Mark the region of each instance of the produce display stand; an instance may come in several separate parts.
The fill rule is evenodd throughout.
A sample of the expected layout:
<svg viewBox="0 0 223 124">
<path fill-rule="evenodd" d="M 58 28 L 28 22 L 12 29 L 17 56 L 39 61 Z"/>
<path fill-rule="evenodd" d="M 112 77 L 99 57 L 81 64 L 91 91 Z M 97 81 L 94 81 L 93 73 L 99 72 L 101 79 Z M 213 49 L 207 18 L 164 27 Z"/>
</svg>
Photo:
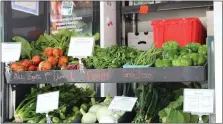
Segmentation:
<svg viewBox="0 0 223 124">
<path fill-rule="evenodd" d="M 42 71 L 38 71 L 28 72 L 30 71 L 22 72 L 7 72 L 2 68 L 2 76 L 6 78 L 2 80 L 3 84 L 2 87 L 4 87 L 16 89 L 18 84 L 30 85 L 39 84 L 58 84 L 66 82 L 69 83 L 135 83 L 162 82 L 171 84 L 171 82 L 198 82 L 202 84 L 208 84 L 208 89 L 213 89 L 214 87 L 213 83 L 209 83 L 213 80 L 210 78 L 214 77 L 210 74 L 214 73 L 212 67 L 212 47 L 213 37 L 207 37 L 208 53 L 208 63 L 204 66 L 177 67 L 164 67 L 160 68 L 156 67 L 140 68 L 125 68 L 103 69 L 86 69 L 84 73 L 77 70 L 60 70 Z M 209 7 L 213 7 L 213 2 L 196 2 L 196 4 L 193 2 L 173 2 L 171 3 L 164 3 L 149 5 L 150 10 L 149 11 L 153 12 L 165 10 L 180 9 L 190 8 Z M 118 7 L 122 14 L 117 14 L 117 18 L 118 22 L 122 20 L 118 16 L 121 15 L 126 17 L 126 14 L 134 14 L 138 12 L 140 6 L 125 6 L 121 7 Z M 124 20 L 122 24 L 117 24 L 118 28 L 117 29 L 117 40 L 118 40 L 117 44 L 122 45 L 126 44 L 126 34 L 123 32 L 121 37 L 121 30 L 125 32 L 125 29 L 118 29 L 121 28 L 125 28 Z M 3 112 L 3 119 L 8 118 L 9 103 L 7 103 L 5 99 L 10 95 L 8 94 L 4 95 L 3 102 L 5 108 L 2 108 Z M 116 5 L 120 5 L 121 2 L 117 2 Z M 6 89 L 3 91 L 7 91 L 11 89 Z M 1 67 L 5 67 L 4 66 L 3 63 Z M 211 123 L 211 117 L 210 120 Z"/>
</svg>

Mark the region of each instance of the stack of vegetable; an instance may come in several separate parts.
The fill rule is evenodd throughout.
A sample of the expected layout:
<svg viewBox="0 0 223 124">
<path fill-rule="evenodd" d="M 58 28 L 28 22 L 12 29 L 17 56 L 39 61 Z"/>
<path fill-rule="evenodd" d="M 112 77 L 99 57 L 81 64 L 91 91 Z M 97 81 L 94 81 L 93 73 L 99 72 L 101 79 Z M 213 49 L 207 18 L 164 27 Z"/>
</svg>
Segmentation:
<svg viewBox="0 0 223 124">
<path fill-rule="evenodd" d="M 111 98 L 109 94 L 105 97 L 107 98 L 103 101 L 104 102 L 98 103 L 95 102 L 95 98 L 91 98 L 91 101 L 92 105 L 88 111 L 87 113 L 82 109 L 80 110 L 83 115 L 83 116 L 81 120 L 82 123 L 93 123 L 97 122 L 102 123 L 114 123 L 115 119 L 115 113 L 113 113 L 110 109 L 109 111 L 108 107 L 112 99 Z M 118 116 L 117 119 L 121 117 L 124 113 L 122 112 L 117 113 Z"/>
<path fill-rule="evenodd" d="M 176 41 L 168 41 L 170 42 L 165 42 L 162 47 L 163 51 L 163 55 L 162 58 L 157 59 L 155 63 L 155 66 L 158 67 L 162 67 L 179 66 L 202 66 L 206 64 L 207 60 L 207 45 L 201 45 L 198 43 L 193 43 L 193 42 L 188 44 L 184 47 L 180 47 Z"/>
<path fill-rule="evenodd" d="M 19 105 L 16 109 L 14 117 L 14 122 L 18 122 L 39 123 L 46 123 L 46 119 L 45 114 L 36 113 L 36 105 L 37 95 L 40 94 L 49 92 L 54 91 L 60 91 L 59 98 L 59 108 L 49 113 L 49 116 L 54 123 L 59 123 L 61 122 L 68 123 L 78 118 L 80 118 L 81 114 L 79 110 L 80 109 L 86 110 L 90 106 L 89 101 L 86 97 L 93 96 L 95 92 L 92 90 L 88 88 L 87 89 L 79 88 L 72 84 L 65 84 L 63 85 L 54 87 L 50 85 L 48 85 L 42 88 L 32 88 L 31 92 Z"/>
<path fill-rule="evenodd" d="M 64 69 L 74 70 L 79 68 L 78 65 L 77 59 L 75 59 L 71 57 L 67 57 L 67 54 L 69 46 L 70 38 L 73 36 L 79 36 L 76 32 L 65 29 L 66 30 L 60 30 L 57 34 L 53 35 L 44 34 L 40 36 L 37 40 L 30 43 L 26 40 L 23 38 L 19 36 L 14 36 L 12 39 L 17 42 L 21 42 L 22 44 L 21 57 L 21 61 L 15 62 L 11 64 L 10 65 L 10 70 L 18 72 L 23 71 L 34 71 L 39 70 L 37 71 Z M 99 40 L 99 33 L 94 34 L 95 40 Z"/>
</svg>

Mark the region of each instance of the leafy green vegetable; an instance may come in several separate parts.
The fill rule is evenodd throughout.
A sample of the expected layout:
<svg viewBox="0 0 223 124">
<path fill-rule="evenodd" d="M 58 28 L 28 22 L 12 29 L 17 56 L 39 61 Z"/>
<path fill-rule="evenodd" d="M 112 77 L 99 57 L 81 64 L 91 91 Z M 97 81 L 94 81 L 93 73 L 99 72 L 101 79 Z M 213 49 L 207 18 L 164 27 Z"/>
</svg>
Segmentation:
<svg viewBox="0 0 223 124">
<path fill-rule="evenodd" d="M 11 39 L 17 42 L 21 42 L 22 43 L 21 50 L 21 57 L 23 58 L 27 58 L 31 59 L 32 55 L 31 57 L 32 49 L 28 41 L 23 38 L 19 36 L 15 36 Z"/>
<path fill-rule="evenodd" d="M 153 84 L 149 84 L 145 85 L 144 84 L 140 84 L 138 88 L 136 90 L 136 96 L 138 99 L 135 110 L 137 114 L 136 115 L 133 121 L 135 123 L 145 123 L 150 122 L 155 118 L 159 111 L 168 105 L 169 103 L 170 96 L 168 95 L 166 89 L 162 88 L 161 88 L 157 85 Z"/>
<path fill-rule="evenodd" d="M 162 123 L 184 123 L 184 115 L 182 110 L 177 110 L 170 108 L 167 108 L 163 109 L 163 110 L 159 112 L 159 115 L 162 121 Z"/>
<path fill-rule="evenodd" d="M 94 68 L 98 69 L 111 68 L 118 68 L 123 66 L 124 64 L 129 63 L 133 63 L 135 59 L 139 54 L 139 51 L 133 48 L 125 46 L 120 46 L 114 45 L 105 49 L 103 48 L 99 48 L 101 47 L 96 45 L 94 49 L 93 56 L 89 57 L 83 61 L 86 63 L 87 68 Z"/>
<path fill-rule="evenodd" d="M 162 121 L 162 123 L 198 123 L 198 116 L 196 115 L 192 115 L 189 113 L 187 113 L 183 112 L 183 96 L 181 96 L 183 95 L 179 96 L 177 100 L 172 102 L 165 108 L 160 111 L 159 112 L 159 117 Z M 208 121 L 207 117 L 203 116 L 203 121 L 206 123 Z"/>
</svg>

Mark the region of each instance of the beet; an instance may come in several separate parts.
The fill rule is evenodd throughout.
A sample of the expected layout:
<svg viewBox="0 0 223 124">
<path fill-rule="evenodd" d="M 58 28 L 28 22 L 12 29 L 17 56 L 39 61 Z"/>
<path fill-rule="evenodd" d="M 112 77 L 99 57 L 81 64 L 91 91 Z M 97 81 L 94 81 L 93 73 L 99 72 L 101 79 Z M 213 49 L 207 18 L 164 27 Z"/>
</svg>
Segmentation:
<svg viewBox="0 0 223 124">
<path fill-rule="evenodd" d="M 39 56 L 33 56 L 32 59 L 33 64 L 38 65 L 41 61 L 41 57 Z"/>
<path fill-rule="evenodd" d="M 58 59 L 57 58 L 53 56 L 49 56 L 47 60 L 48 61 L 53 65 L 51 66 L 53 66 L 57 65 L 58 61 Z"/>
<path fill-rule="evenodd" d="M 30 65 L 32 66 L 29 66 L 28 71 L 34 71 L 38 68 L 34 65 Z"/>
<path fill-rule="evenodd" d="M 53 51 L 54 49 L 50 47 L 47 47 L 44 51 L 45 55 L 48 56 L 48 57 L 53 55 Z"/>
<path fill-rule="evenodd" d="M 58 62 L 59 66 L 64 65 L 62 64 L 67 64 L 69 60 L 68 61 L 68 57 L 64 56 L 60 56 L 62 57 L 59 57 L 59 61 Z"/>
<path fill-rule="evenodd" d="M 31 61 L 27 59 L 25 59 L 24 61 L 23 59 L 22 66 L 26 68 L 27 68 L 31 65 Z"/>
</svg>

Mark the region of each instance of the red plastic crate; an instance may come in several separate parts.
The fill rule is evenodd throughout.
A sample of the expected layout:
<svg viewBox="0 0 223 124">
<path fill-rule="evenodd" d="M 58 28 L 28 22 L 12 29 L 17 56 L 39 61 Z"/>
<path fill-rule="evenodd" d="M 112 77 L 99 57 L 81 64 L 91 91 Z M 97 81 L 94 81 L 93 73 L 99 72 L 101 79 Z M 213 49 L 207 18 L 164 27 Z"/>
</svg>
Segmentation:
<svg viewBox="0 0 223 124">
<path fill-rule="evenodd" d="M 174 18 L 176 19 L 158 20 L 153 20 L 151 24 L 153 28 L 154 38 L 154 44 L 155 44 L 157 48 L 161 48 L 163 43 L 170 40 L 173 40 L 177 41 L 180 46 L 184 46 L 189 43 L 192 42 L 197 42 L 203 44 L 205 39 L 205 29 L 201 22 L 198 18 Z"/>
</svg>

